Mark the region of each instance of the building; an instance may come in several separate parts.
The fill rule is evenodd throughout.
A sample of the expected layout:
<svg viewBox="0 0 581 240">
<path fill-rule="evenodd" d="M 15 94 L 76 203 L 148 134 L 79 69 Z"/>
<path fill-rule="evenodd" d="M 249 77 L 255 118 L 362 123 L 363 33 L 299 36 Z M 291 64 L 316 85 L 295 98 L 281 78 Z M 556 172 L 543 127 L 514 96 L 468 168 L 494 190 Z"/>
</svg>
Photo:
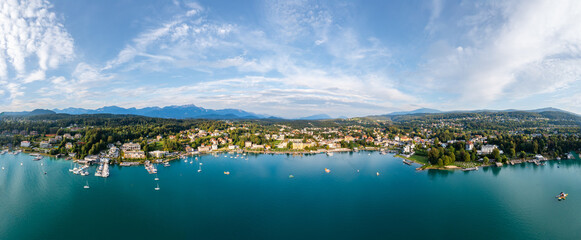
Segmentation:
<svg viewBox="0 0 581 240">
<path fill-rule="evenodd" d="M 39 145 L 40 148 L 46 148 L 44 149 L 49 148 L 51 147 L 51 144 L 47 141 L 41 141 Z"/>
<path fill-rule="evenodd" d="M 305 148 L 310 147 L 316 146 L 316 144 L 312 142 L 306 143 L 300 142 L 296 142 L 298 143 L 293 143 L 292 148 L 295 150 L 301 150 Z"/>
<path fill-rule="evenodd" d="M 414 151 L 415 145 L 416 144 L 406 144 L 408 145 L 404 146 L 403 151 L 405 153 L 412 153 Z"/>
<path fill-rule="evenodd" d="M 199 146 L 198 149 L 199 152 L 206 152 L 211 150 L 211 146 Z"/>
<path fill-rule="evenodd" d="M 141 159 L 146 158 L 145 152 L 143 151 L 124 151 L 124 158 L 129 159 Z"/>
<path fill-rule="evenodd" d="M 355 138 L 349 135 L 344 137 L 344 141 L 349 142 L 351 142 L 355 140 Z"/>
<path fill-rule="evenodd" d="M 484 155 L 487 154 L 491 154 L 494 149 L 497 149 L 497 146 L 496 145 L 492 145 L 486 144 L 488 145 L 483 145 L 479 153 L 480 154 Z"/>
<path fill-rule="evenodd" d="M 65 145 L 65 148 L 68 149 L 72 149 L 73 148 L 73 144 L 71 142 L 67 142 Z"/>
<path fill-rule="evenodd" d="M 30 147 L 30 142 L 28 141 L 22 141 L 20 145 L 22 147 Z"/>
<path fill-rule="evenodd" d="M 234 150 L 238 148 L 238 146 L 236 145 L 229 145 L 228 148 L 230 150 Z"/>
<path fill-rule="evenodd" d="M 474 148 L 474 144 L 470 141 L 469 141 L 466 143 L 465 150 L 470 151 L 472 151 Z"/>
<path fill-rule="evenodd" d="M 137 151 L 141 150 L 140 144 L 138 143 L 134 143 L 130 142 L 132 143 L 126 143 L 121 146 L 121 150 L 126 151 Z"/>
<path fill-rule="evenodd" d="M 245 148 L 249 148 L 252 147 L 252 142 L 250 141 L 246 141 L 245 144 Z"/>
<path fill-rule="evenodd" d="M 276 147 L 282 149 L 287 148 L 288 144 L 288 142 L 283 142 L 279 143 Z"/>
<path fill-rule="evenodd" d="M 165 157 L 168 153 L 167 151 L 160 151 L 159 150 L 155 151 L 149 152 L 150 156 L 154 157 L 155 158 L 161 158 Z"/>
</svg>

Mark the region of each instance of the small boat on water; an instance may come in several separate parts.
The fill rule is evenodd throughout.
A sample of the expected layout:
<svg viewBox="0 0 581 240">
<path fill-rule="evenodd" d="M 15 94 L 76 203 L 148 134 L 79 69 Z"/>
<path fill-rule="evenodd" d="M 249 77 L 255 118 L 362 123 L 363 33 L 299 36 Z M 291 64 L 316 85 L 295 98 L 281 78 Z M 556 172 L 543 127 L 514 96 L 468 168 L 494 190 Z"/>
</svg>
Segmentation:
<svg viewBox="0 0 581 240">
<path fill-rule="evenodd" d="M 201 169 L 201 165 L 200 163 L 199 170 L 198 168 L 197 172 L 201 172 L 202 170 Z"/>
<path fill-rule="evenodd" d="M 330 173 L 332 171 L 330 169 L 326 168 L 323 170 L 327 173 Z"/>
<path fill-rule="evenodd" d="M 376 176 L 379 176 L 381 174 L 378 172 L 376 172 Z"/>
<path fill-rule="evenodd" d="M 289 178 L 293 179 L 291 178 L 294 178 L 294 175 L 290 174 L 289 177 Z"/>
<path fill-rule="evenodd" d="M 226 175 L 230 175 L 230 172 L 228 171 L 224 171 L 225 176 Z"/>
<path fill-rule="evenodd" d="M 41 157 L 40 155 L 36 157 L 32 160 L 34 161 L 38 161 L 42 159 L 42 155 Z"/>
<path fill-rule="evenodd" d="M 153 188 L 157 191 L 160 190 L 159 184 L 158 183 L 156 188 Z"/>
<path fill-rule="evenodd" d="M 164 167 L 169 167 L 170 165 L 170 163 L 168 162 L 164 162 Z"/>
<path fill-rule="evenodd" d="M 566 197 L 569 195 L 566 193 L 561 192 L 560 194 L 555 197 L 560 201 L 561 200 L 566 200 Z"/>
<path fill-rule="evenodd" d="M 84 185 L 84 189 L 89 189 L 90 187 L 88 183 L 88 182 L 87 180 L 85 187 Z"/>
</svg>

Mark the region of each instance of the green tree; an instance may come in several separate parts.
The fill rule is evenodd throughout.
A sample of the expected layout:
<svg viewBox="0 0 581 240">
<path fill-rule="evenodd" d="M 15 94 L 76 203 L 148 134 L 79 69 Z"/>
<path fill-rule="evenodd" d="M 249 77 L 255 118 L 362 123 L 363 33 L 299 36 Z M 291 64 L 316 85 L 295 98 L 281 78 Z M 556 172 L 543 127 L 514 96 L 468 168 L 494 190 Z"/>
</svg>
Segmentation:
<svg viewBox="0 0 581 240">
<path fill-rule="evenodd" d="M 494 150 L 493 148 L 492 155 L 494 158 L 495 159 L 498 161 L 500 160 L 500 153 L 499 149 L 495 148 Z"/>
<path fill-rule="evenodd" d="M 514 147 L 512 148 L 510 148 L 509 151 L 509 155 L 512 159 L 513 158 L 516 156 L 516 151 Z"/>
<path fill-rule="evenodd" d="M 463 155 L 462 157 L 464 162 L 470 162 L 471 158 L 470 154 L 469 153 L 465 151 L 464 153 L 463 151 Z"/>
<path fill-rule="evenodd" d="M 489 158 L 488 157 L 484 157 L 483 162 L 485 165 L 489 164 Z"/>
</svg>

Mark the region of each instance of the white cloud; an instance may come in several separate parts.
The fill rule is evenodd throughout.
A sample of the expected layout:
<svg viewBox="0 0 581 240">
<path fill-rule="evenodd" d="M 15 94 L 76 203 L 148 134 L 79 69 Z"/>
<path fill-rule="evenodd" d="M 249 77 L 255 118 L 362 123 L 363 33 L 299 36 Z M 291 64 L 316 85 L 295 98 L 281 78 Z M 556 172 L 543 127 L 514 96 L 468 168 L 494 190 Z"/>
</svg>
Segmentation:
<svg viewBox="0 0 581 240">
<path fill-rule="evenodd" d="M 25 0 L 19 1 L 12 0 L 0 2 L 0 77 L 5 79 L 11 75 L 10 72 L 15 71 L 14 76 L 20 77 L 30 75 L 25 78 L 25 82 L 40 80 L 44 79 L 44 72 L 49 69 L 53 69 L 58 67 L 63 62 L 71 60 L 74 56 L 74 42 L 72 38 L 67 32 L 54 13 L 50 11 L 51 7 L 47 1 L 41 0 Z M 36 64 L 26 64 L 28 62 L 36 60 Z M 34 71 L 34 74 L 26 74 L 30 71 Z"/>
<path fill-rule="evenodd" d="M 458 40 L 448 39 L 438 42 L 433 46 L 434 50 L 428 55 L 424 67 L 425 83 L 436 89 L 455 94 L 461 99 L 479 102 L 485 105 L 500 99 L 509 99 L 554 91 L 580 79 L 581 67 L 578 63 L 581 52 L 581 23 L 577 20 L 581 18 L 581 6 L 575 1 L 561 1 L 557 3 L 550 1 L 517 1 L 510 4 L 480 6 L 479 12 L 491 12 L 495 14 L 483 15 L 479 14 L 470 25 L 464 22 L 459 27 L 466 32 L 463 38 L 467 39 L 461 48 L 449 46 Z"/>
</svg>

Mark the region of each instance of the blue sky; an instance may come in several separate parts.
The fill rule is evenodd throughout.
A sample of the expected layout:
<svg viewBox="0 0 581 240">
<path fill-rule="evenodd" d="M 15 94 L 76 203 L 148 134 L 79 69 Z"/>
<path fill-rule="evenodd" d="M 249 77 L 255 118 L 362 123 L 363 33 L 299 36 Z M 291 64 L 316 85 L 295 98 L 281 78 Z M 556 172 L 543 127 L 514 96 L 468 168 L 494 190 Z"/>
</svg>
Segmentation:
<svg viewBox="0 0 581 240">
<path fill-rule="evenodd" d="M 0 2 L 0 111 L 15 111 L 74 107 L 97 108 L 104 106 L 139 107 L 193 104 L 211 109 L 232 108 L 285 117 L 297 117 L 321 113 L 337 116 L 360 116 L 426 107 L 444 110 L 493 109 L 530 109 L 550 106 L 581 113 L 581 5 L 576 1 L 445 1 L 207 1 L 51 0 L 7 0 Z"/>
</svg>

